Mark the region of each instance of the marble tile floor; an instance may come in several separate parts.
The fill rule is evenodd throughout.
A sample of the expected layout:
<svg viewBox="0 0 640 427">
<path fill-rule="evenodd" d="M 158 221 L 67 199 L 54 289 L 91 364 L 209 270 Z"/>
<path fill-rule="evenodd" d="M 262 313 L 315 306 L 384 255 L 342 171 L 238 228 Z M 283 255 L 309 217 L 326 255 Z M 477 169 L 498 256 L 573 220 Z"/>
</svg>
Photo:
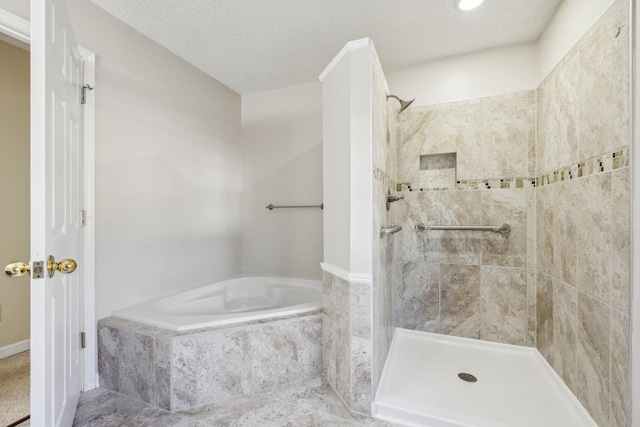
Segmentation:
<svg viewBox="0 0 640 427">
<path fill-rule="evenodd" d="M 101 388 L 95 389 L 81 395 L 73 426 L 110 427 L 116 426 L 129 427 L 165 426 L 188 427 L 223 426 L 261 427 L 282 426 L 292 427 L 315 426 L 357 426 L 388 427 L 397 425 L 351 413 L 321 375 L 312 378 L 273 388 L 263 393 L 242 396 L 219 402 L 173 413 L 130 398 L 117 392 Z"/>
</svg>

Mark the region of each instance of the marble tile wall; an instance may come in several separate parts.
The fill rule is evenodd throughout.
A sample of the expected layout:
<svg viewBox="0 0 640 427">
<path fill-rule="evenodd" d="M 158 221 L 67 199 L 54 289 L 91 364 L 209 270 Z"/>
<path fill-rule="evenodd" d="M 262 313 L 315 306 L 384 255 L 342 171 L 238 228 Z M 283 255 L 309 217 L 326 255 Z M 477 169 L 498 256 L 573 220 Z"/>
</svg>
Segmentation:
<svg viewBox="0 0 640 427">
<path fill-rule="evenodd" d="M 629 244 L 630 234 L 629 161 L 628 157 L 630 112 L 629 101 L 629 1 L 617 0 L 538 88 L 538 120 L 536 212 L 537 234 L 537 347 L 583 404 L 598 424 L 604 426 L 626 426 L 628 406 L 629 298 Z"/>
<path fill-rule="evenodd" d="M 629 66 L 629 8 L 628 1 L 617 0 L 601 18 L 567 55 L 538 88 L 537 176 L 559 168 L 614 151 L 628 145 L 630 120 L 629 109 Z"/>
<path fill-rule="evenodd" d="M 398 104 L 395 99 L 386 100 L 388 91 L 382 69 L 374 51 L 372 60 L 373 104 L 372 112 L 374 125 L 372 137 L 373 164 L 374 174 L 372 178 L 373 198 L 373 261 L 372 294 L 370 299 L 373 348 L 370 377 L 370 396 L 374 396 L 391 343 L 394 329 L 393 285 L 398 279 L 398 263 L 396 257 L 398 234 L 379 237 L 379 227 L 389 227 L 399 222 L 399 211 L 401 202 L 390 203 L 388 211 L 386 202 L 388 194 L 396 194 L 397 116 Z M 368 407 L 365 413 L 370 413 Z"/>
<path fill-rule="evenodd" d="M 536 91 L 527 91 L 506 95 L 410 108 L 401 114 L 400 123 L 402 130 L 399 183 L 403 188 L 410 188 L 414 190 L 440 188 L 437 183 L 420 185 L 420 156 L 447 153 L 457 153 L 457 181 L 492 179 L 497 180 L 518 178 L 526 180 L 535 176 L 535 111 Z"/>
<path fill-rule="evenodd" d="M 395 288 L 395 310 L 396 326 L 406 328 L 529 346 L 535 346 L 535 260 L 530 238 L 535 234 L 531 219 L 535 214 L 535 187 L 515 189 L 417 191 L 405 192 L 402 239 L 399 251 L 401 277 Z M 497 225 L 508 222 L 512 231 L 507 235 L 491 232 L 463 231 L 436 231 L 416 232 L 415 225 L 420 222 L 426 225 Z"/>
<path fill-rule="evenodd" d="M 372 309 L 372 285 L 368 283 L 349 282 L 327 271 L 323 271 L 323 283 L 324 305 L 322 341 L 323 355 L 322 363 L 323 367 L 322 371 L 328 383 L 352 411 L 369 415 L 372 399 L 372 384 L 371 377 L 373 362 Z"/>
<path fill-rule="evenodd" d="M 399 189 L 406 195 L 400 215 L 403 228 L 398 254 L 400 277 L 395 288 L 395 326 L 529 346 L 535 345 L 535 132 L 536 91 L 528 91 L 492 97 L 412 108 L 402 114 L 400 122 Z M 443 187 L 436 181 L 430 184 L 420 181 L 420 156 L 455 152 L 456 162 L 456 180 L 454 185 Z M 510 234 L 468 231 L 438 231 L 416 232 L 415 225 L 420 222 L 426 225 L 498 225 L 508 223 L 512 229 Z"/>
<path fill-rule="evenodd" d="M 98 360 L 101 386 L 165 409 L 176 411 L 237 396 L 265 391 L 271 387 L 319 375 L 322 371 L 322 315 L 318 313 L 268 322 L 251 322 L 246 325 L 181 332 L 176 332 L 115 318 L 102 319 L 98 323 Z"/>
</svg>

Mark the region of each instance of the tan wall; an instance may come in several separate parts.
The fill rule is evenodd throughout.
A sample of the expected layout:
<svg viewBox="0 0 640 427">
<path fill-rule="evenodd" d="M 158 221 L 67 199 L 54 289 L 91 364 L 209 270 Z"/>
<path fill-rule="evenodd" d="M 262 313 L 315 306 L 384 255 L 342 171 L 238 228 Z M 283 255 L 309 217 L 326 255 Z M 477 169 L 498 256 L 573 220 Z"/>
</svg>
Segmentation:
<svg viewBox="0 0 640 427">
<path fill-rule="evenodd" d="M 0 110 L 0 159 L 4 159 L 0 167 L 0 192 L 3 196 L 0 225 L 0 267 L 14 260 L 29 262 L 29 82 L 29 52 L 0 41 Z M 29 306 L 30 290 L 28 277 L 10 279 L 1 274 L 0 279 L 0 301 L 1 309 L 0 332 L 0 348 L 29 338 Z"/>
</svg>

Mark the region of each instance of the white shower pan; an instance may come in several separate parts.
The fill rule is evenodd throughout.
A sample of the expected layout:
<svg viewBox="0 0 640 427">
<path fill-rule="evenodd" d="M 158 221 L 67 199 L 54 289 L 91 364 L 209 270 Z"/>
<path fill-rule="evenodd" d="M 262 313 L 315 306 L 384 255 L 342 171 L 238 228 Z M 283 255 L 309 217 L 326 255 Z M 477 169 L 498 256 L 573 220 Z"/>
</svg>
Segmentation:
<svg viewBox="0 0 640 427">
<path fill-rule="evenodd" d="M 410 426 L 451 427 L 569 427 L 597 426 L 579 402 L 536 349 L 490 342 L 408 330 L 397 328 L 395 333 L 371 411 L 378 418 Z M 469 382 L 460 378 L 458 374 L 470 374 L 476 378 L 477 382 Z M 463 375 L 468 380 L 473 378 Z"/>
</svg>

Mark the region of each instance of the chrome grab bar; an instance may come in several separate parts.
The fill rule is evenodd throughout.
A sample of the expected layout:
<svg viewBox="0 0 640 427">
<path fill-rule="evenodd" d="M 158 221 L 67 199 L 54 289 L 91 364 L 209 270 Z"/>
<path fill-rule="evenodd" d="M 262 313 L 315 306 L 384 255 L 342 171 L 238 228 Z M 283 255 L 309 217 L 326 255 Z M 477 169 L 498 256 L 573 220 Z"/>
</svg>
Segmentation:
<svg viewBox="0 0 640 427">
<path fill-rule="evenodd" d="M 389 235 L 394 234 L 402 230 L 402 226 L 393 224 L 390 228 L 386 228 L 382 226 L 381 226 L 379 235 L 381 239 L 384 235 Z"/>
<path fill-rule="evenodd" d="M 308 205 L 288 206 L 275 206 L 272 204 L 267 205 L 266 208 L 270 210 L 282 208 L 318 208 L 323 209 L 323 203 L 319 204 L 321 205 Z"/>
<path fill-rule="evenodd" d="M 498 226 L 483 226 L 473 225 L 469 226 L 457 225 L 446 225 L 442 226 L 432 225 L 426 226 L 420 222 L 415 225 L 415 229 L 417 232 L 421 232 L 429 230 L 460 230 L 483 231 L 489 231 L 498 232 L 502 234 L 506 234 L 510 233 L 511 229 L 510 225 L 505 223 Z"/>
</svg>

